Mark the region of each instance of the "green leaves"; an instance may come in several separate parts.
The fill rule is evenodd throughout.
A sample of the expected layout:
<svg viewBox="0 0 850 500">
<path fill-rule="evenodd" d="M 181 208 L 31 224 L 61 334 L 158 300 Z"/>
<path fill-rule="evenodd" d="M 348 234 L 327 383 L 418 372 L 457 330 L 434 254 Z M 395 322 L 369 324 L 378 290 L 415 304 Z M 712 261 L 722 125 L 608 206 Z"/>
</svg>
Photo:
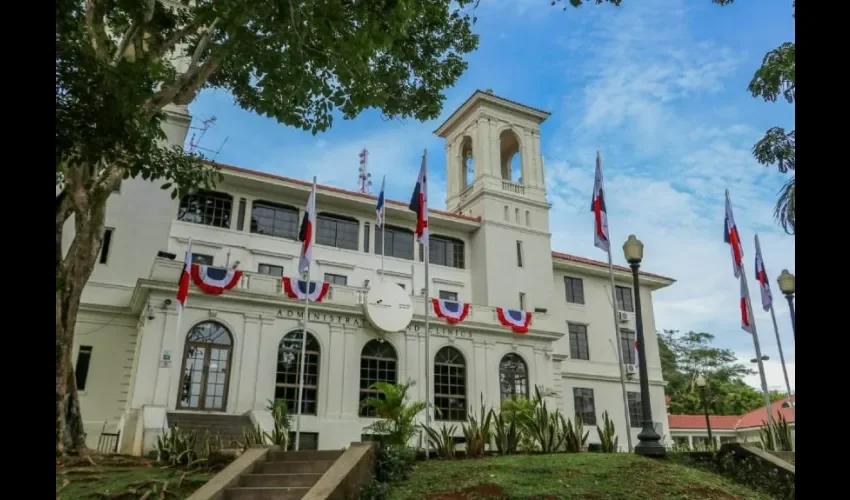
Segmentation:
<svg viewBox="0 0 850 500">
<path fill-rule="evenodd" d="M 786 42 L 765 55 L 761 66 L 756 72 L 748 87 L 754 97 L 761 97 L 767 101 L 775 102 L 780 95 L 789 103 L 793 103 L 795 99 L 795 44 L 791 42 Z"/>
</svg>

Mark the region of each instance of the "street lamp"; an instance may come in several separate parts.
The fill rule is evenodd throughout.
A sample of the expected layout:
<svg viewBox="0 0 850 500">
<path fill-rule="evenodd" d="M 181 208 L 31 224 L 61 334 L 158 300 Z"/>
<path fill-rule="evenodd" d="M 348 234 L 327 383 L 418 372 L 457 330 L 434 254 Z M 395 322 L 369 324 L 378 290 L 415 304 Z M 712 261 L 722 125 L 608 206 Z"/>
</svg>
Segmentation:
<svg viewBox="0 0 850 500">
<path fill-rule="evenodd" d="M 700 391 L 702 403 L 703 403 L 704 412 L 708 435 L 709 443 L 713 450 L 714 446 L 714 443 L 710 421 L 709 415 L 709 411 L 706 397 L 705 393 L 707 384 L 705 377 L 701 374 L 696 378 L 696 384 Z"/>
<path fill-rule="evenodd" d="M 666 455 L 666 448 L 660 444 L 660 437 L 653 427 L 646 354 L 640 297 L 639 269 L 643 256 L 644 245 L 634 235 L 630 235 L 623 246 L 624 255 L 631 268 L 633 277 L 633 291 L 635 310 L 636 331 L 638 347 L 640 385 L 641 402 L 642 429 L 638 436 L 639 443 L 634 448 L 636 453 L 643 456 L 656 457 L 662 457 Z"/>
<path fill-rule="evenodd" d="M 795 277 L 787 269 L 783 269 L 777 280 L 780 289 L 787 299 L 792 323 L 792 332 L 796 340 L 795 329 L 795 312 L 794 305 L 795 283 Z"/>
</svg>

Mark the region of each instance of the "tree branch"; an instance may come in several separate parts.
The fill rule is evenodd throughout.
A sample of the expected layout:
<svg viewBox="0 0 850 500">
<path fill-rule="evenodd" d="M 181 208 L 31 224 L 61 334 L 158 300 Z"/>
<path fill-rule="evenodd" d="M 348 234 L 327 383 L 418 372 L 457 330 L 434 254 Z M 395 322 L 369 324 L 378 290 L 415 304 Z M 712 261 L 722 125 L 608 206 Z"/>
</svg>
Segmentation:
<svg viewBox="0 0 850 500">
<path fill-rule="evenodd" d="M 197 69 L 201 58 L 205 49 L 206 49 L 209 43 L 213 30 L 220 20 L 220 18 L 216 17 L 207 29 L 195 50 L 192 57 L 187 73 L 191 72 Z"/>
<path fill-rule="evenodd" d="M 168 86 L 162 88 L 153 95 L 142 107 L 147 116 L 152 116 L 158 112 L 168 104 L 173 102 L 174 104 L 183 105 L 188 104 L 194 97 L 200 88 L 214 72 L 220 69 L 223 53 L 209 59 L 200 66 L 179 76 L 175 82 Z"/>
<path fill-rule="evenodd" d="M 86 15 L 86 22 L 92 37 L 92 45 L 98 57 L 105 59 L 109 59 L 109 39 L 104 26 L 104 6 L 101 0 L 87 0 Z"/>
<path fill-rule="evenodd" d="M 112 61 L 113 66 L 117 65 L 123 57 L 129 45 L 138 32 L 140 27 L 151 21 L 155 10 L 156 0 L 147 0 L 147 8 L 142 19 L 132 22 L 123 35 L 114 54 Z M 136 58 L 140 56 L 140 54 L 136 54 Z"/>
</svg>

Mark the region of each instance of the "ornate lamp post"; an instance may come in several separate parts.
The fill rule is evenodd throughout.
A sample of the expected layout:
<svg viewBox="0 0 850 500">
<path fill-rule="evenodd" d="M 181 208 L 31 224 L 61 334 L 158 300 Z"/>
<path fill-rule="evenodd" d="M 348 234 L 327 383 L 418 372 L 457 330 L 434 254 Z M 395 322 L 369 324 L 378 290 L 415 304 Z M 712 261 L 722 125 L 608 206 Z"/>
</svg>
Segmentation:
<svg viewBox="0 0 850 500">
<path fill-rule="evenodd" d="M 638 348 L 642 422 L 642 429 L 638 436 L 639 443 L 634 448 L 636 453 L 643 456 L 662 457 L 666 455 L 666 449 L 660 442 L 660 437 L 653 427 L 647 365 L 640 296 L 639 269 L 643 256 L 644 245 L 634 235 L 630 235 L 623 246 L 624 254 L 632 270 L 635 307 L 635 314 Z"/>
<path fill-rule="evenodd" d="M 710 421 L 709 410 L 705 393 L 706 391 L 707 382 L 701 373 L 694 381 L 699 389 L 703 406 L 708 436 L 709 444 L 713 450 L 715 448 Z"/>
<path fill-rule="evenodd" d="M 795 283 L 795 276 L 786 269 L 783 269 L 777 280 L 780 289 L 787 299 L 792 323 L 792 332 L 796 341 L 795 328 L 795 312 L 794 305 Z"/>
</svg>

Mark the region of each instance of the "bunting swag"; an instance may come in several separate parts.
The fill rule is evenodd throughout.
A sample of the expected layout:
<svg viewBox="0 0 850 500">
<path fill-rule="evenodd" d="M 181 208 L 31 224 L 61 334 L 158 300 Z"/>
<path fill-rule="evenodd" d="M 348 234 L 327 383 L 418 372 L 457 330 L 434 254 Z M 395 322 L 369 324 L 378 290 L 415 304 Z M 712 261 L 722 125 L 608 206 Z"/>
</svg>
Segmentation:
<svg viewBox="0 0 850 500">
<path fill-rule="evenodd" d="M 204 293 L 214 295 L 220 295 L 226 290 L 234 288 L 242 277 L 243 272 L 238 270 L 221 268 L 198 264 L 192 264 L 192 277 L 193 281 Z"/>
<path fill-rule="evenodd" d="M 309 301 L 317 303 L 322 302 L 328 293 L 330 287 L 330 283 L 313 281 L 309 282 L 309 293 L 308 290 L 308 282 L 304 280 L 294 280 L 287 277 L 282 278 L 284 292 L 291 299 L 303 300 L 308 299 L 309 295 Z"/>
<path fill-rule="evenodd" d="M 532 313 L 523 311 L 505 309 L 498 307 L 496 309 L 498 318 L 502 325 L 511 327 L 514 332 L 520 334 L 526 334 L 532 319 Z"/>
<path fill-rule="evenodd" d="M 454 325 L 464 321 L 469 312 L 469 304 L 433 298 L 432 300 L 433 306 L 436 316 L 445 320 L 450 324 Z"/>
</svg>

